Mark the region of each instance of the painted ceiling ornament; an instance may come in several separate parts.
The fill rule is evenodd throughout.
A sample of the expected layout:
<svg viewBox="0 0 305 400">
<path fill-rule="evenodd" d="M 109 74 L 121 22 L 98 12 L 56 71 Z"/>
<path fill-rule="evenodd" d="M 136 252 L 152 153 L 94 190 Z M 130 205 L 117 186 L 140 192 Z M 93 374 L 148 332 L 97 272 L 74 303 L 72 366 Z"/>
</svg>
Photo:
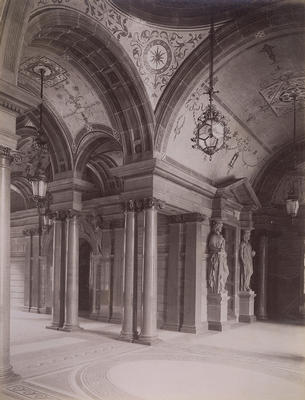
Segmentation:
<svg viewBox="0 0 305 400">
<path fill-rule="evenodd" d="M 20 69 L 20 73 L 33 80 L 40 84 L 40 78 L 39 71 L 41 68 L 45 70 L 44 79 L 44 86 L 51 87 L 63 82 L 68 79 L 68 72 L 60 65 L 46 56 L 40 57 L 32 57 L 27 59 L 21 64 Z"/>
<path fill-rule="evenodd" d="M 226 148 L 226 143 L 230 137 L 230 130 L 225 119 L 225 118 L 213 103 L 213 95 L 219 92 L 214 90 L 213 69 L 214 24 L 213 20 L 212 18 L 210 34 L 210 67 L 209 86 L 208 91 L 204 93 L 209 95 L 209 103 L 198 118 L 191 140 L 194 144 L 191 146 L 195 149 L 199 149 L 209 157 L 210 162 L 214 154 L 220 150 Z"/>
<path fill-rule="evenodd" d="M 156 102 L 167 84 L 184 59 L 202 40 L 202 34 L 191 32 L 186 33 L 171 31 L 149 30 L 147 29 L 141 32 L 134 32 L 131 43 L 133 59 L 145 84 L 148 88 Z"/>
<path fill-rule="evenodd" d="M 263 97 L 270 107 L 278 117 L 283 115 L 291 111 L 291 104 L 293 100 L 293 94 L 296 94 L 298 99 L 298 108 L 304 108 L 305 102 L 305 77 L 303 73 L 293 77 L 291 74 L 287 73 L 280 76 L 270 84 L 270 82 L 267 86 L 263 87 L 260 93 Z"/>
</svg>

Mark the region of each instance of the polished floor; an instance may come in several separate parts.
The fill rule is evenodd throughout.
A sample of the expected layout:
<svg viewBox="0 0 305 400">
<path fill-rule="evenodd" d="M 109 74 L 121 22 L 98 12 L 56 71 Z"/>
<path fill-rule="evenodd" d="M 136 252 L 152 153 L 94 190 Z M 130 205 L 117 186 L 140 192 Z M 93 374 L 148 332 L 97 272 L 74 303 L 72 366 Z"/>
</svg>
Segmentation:
<svg viewBox="0 0 305 400">
<path fill-rule="evenodd" d="M 12 382 L 3 388 L 1 399 L 66 400 L 70 399 L 85 400 L 218 400 L 305 400 L 305 327 L 301 326 L 266 322 L 256 322 L 251 324 L 236 324 L 226 331 L 221 333 L 209 331 L 198 336 L 194 335 L 159 330 L 160 342 L 152 347 L 122 342 L 117 339 L 121 328 L 117 325 L 81 319 L 82 330 L 70 333 L 44 329 L 50 320 L 50 316 L 14 311 L 12 317 L 11 338 L 12 336 L 11 357 L 14 370 L 21 377 L 19 381 Z"/>
</svg>

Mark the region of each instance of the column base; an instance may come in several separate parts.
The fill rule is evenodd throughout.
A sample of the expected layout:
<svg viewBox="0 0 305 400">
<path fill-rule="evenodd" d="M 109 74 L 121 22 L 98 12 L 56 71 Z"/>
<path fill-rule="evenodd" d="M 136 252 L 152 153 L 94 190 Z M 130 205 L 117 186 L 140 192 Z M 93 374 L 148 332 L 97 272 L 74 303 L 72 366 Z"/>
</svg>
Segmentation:
<svg viewBox="0 0 305 400">
<path fill-rule="evenodd" d="M 10 366 L 9 368 L 4 370 L 0 370 L 0 382 L 3 383 L 10 383 L 21 379 L 21 376 L 17 374 L 15 374 L 12 367 Z"/>
<path fill-rule="evenodd" d="M 58 328 L 58 330 L 68 332 L 80 331 L 84 329 L 79 326 L 71 325 L 65 325 L 62 327 Z"/>
<path fill-rule="evenodd" d="M 254 315 L 240 315 L 238 321 L 244 323 L 251 323 L 256 321 L 256 316 Z"/>
<path fill-rule="evenodd" d="M 177 323 L 173 323 L 165 322 L 167 323 L 163 324 L 161 329 L 165 330 L 174 331 L 179 331 L 180 325 Z"/>
<path fill-rule="evenodd" d="M 256 295 L 253 291 L 244 291 L 239 293 L 239 322 L 251 323 L 252 322 L 256 320 L 255 316 L 254 315 L 254 299 Z"/>
<path fill-rule="evenodd" d="M 156 336 L 150 337 L 152 336 L 141 336 L 141 334 L 138 338 L 133 341 L 138 344 L 148 345 L 149 346 L 154 345 L 161 342 L 161 340 Z"/>
<path fill-rule="evenodd" d="M 53 323 L 50 325 L 48 325 L 45 327 L 46 329 L 59 330 L 61 326 L 58 324 L 53 324 Z"/>
<path fill-rule="evenodd" d="M 116 324 L 120 324 L 122 323 L 122 319 L 121 315 L 114 315 L 110 318 L 109 322 L 112 323 Z"/>
<path fill-rule="evenodd" d="M 211 330 L 222 331 L 228 328 L 228 301 L 230 297 L 226 293 L 222 293 L 218 294 L 211 293 L 207 295 L 208 306 L 207 304 L 208 324 L 208 329 Z"/>
<path fill-rule="evenodd" d="M 208 321 L 208 329 L 211 330 L 217 331 L 221 332 L 229 329 L 230 328 L 230 324 L 229 323 L 225 321 L 226 322 L 214 321 Z"/>
<path fill-rule="evenodd" d="M 127 342 L 132 343 L 136 341 L 138 337 L 138 333 L 125 333 L 121 332 L 119 337 L 117 338 L 118 340 Z"/>
<path fill-rule="evenodd" d="M 270 318 L 266 315 L 257 315 L 257 320 L 264 321 L 268 320 Z"/>
<path fill-rule="evenodd" d="M 208 329 L 208 322 L 202 322 L 201 324 L 197 326 L 193 325 L 189 325 L 183 324 L 180 329 L 181 332 L 186 333 L 199 334 L 207 331 Z"/>
</svg>

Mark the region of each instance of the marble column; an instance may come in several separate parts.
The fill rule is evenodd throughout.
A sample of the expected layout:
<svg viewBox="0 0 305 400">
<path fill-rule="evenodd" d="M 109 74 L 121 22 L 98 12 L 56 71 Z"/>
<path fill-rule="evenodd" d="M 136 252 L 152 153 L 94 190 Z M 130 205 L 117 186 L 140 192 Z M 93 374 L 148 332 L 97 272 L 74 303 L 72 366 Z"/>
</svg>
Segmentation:
<svg viewBox="0 0 305 400">
<path fill-rule="evenodd" d="M 65 280 L 65 321 L 62 330 L 66 331 L 70 331 L 79 329 L 78 312 L 79 290 L 79 216 L 75 211 L 70 211 L 67 219 L 66 220 L 67 244 L 66 269 Z"/>
<path fill-rule="evenodd" d="M 143 312 L 141 332 L 138 341 L 139 343 L 151 345 L 158 340 L 157 335 L 157 208 L 160 207 L 160 202 L 153 198 L 144 199 L 144 210 L 145 214 L 144 219 L 145 223 L 144 240 L 144 260 L 143 293 Z"/>
<path fill-rule="evenodd" d="M 113 255 L 112 278 L 112 308 L 111 317 L 110 321 L 114 323 L 121 323 L 122 317 L 122 312 L 121 314 L 122 306 L 123 282 L 122 268 L 123 262 L 123 253 L 122 244 L 124 241 L 124 220 L 117 220 L 112 223 L 113 233 L 114 239 L 113 237 L 114 245 Z"/>
<path fill-rule="evenodd" d="M 264 320 L 268 319 L 267 310 L 267 289 L 268 267 L 268 237 L 266 232 L 262 232 L 259 238 L 258 259 L 258 269 L 259 267 L 258 276 L 258 300 L 257 315 L 257 319 Z"/>
<path fill-rule="evenodd" d="M 63 265 L 64 259 L 64 255 L 63 250 L 66 246 L 66 237 L 64 228 L 65 224 L 65 217 L 62 213 L 58 212 L 54 214 L 53 221 L 53 276 L 52 299 L 52 321 L 50 326 L 47 326 L 47 328 L 52 329 L 58 329 L 63 326 L 64 320 L 64 287 L 65 277 Z"/>
<path fill-rule="evenodd" d="M 0 146 L 0 382 L 9 380 L 15 376 L 10 365 L 10 180 L 11 174 L 10 161 L 10 150 L 4 146 Z"/>
<path fill-rule="evenodd" d="M 136 310 L 134 306 L 134 270 L 136 253 L 135 226 L 135 202 L 131 200 L 126 204 L 125 221 L 125 263 L 124 286 L 124 298 L 122 330 L 121 329 L 120 339 L 128 341 L 133 341 L 137 336 L 137 327 L 134 322 L 135 322 L 134 314 Z"/>
</svg>

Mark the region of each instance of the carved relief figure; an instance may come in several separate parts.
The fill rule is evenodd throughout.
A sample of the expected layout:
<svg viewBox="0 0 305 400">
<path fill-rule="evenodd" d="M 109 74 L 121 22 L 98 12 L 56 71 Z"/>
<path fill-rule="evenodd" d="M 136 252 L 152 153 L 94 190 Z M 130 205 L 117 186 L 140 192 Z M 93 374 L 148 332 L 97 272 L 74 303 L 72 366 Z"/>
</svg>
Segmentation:
<svg viewBox="0 0 305 400">
<path fill-rule="evenodd" d="M 221 233 L 222 231 L 223 223 L 220 221 L 215 221 L 212 228 L 212 232 L 209 239 L 208 247 L 211 255 L 210 258 L 210 266 L 208 280 L 209 286 L 214 294 L 219 294 L 226 293 L 225 287 L 226 283 L 229 273 L 227 262 L 227 255 L 225 249 L 225 240 Z"/>
<path fill-rule="evenodd" d="M 250 239 L 250 230 L 245 230 L 243 234 L 243 238 L 240 247 L 240 251 L 241 273 L 241 290 L 244 291 L 251 291 L 250 284 L 250 280 L 253 273 L 253 258 L 255 255 L 255 251 L 252 250 L 252 247 L 249 241 Z"/>
</svg>

